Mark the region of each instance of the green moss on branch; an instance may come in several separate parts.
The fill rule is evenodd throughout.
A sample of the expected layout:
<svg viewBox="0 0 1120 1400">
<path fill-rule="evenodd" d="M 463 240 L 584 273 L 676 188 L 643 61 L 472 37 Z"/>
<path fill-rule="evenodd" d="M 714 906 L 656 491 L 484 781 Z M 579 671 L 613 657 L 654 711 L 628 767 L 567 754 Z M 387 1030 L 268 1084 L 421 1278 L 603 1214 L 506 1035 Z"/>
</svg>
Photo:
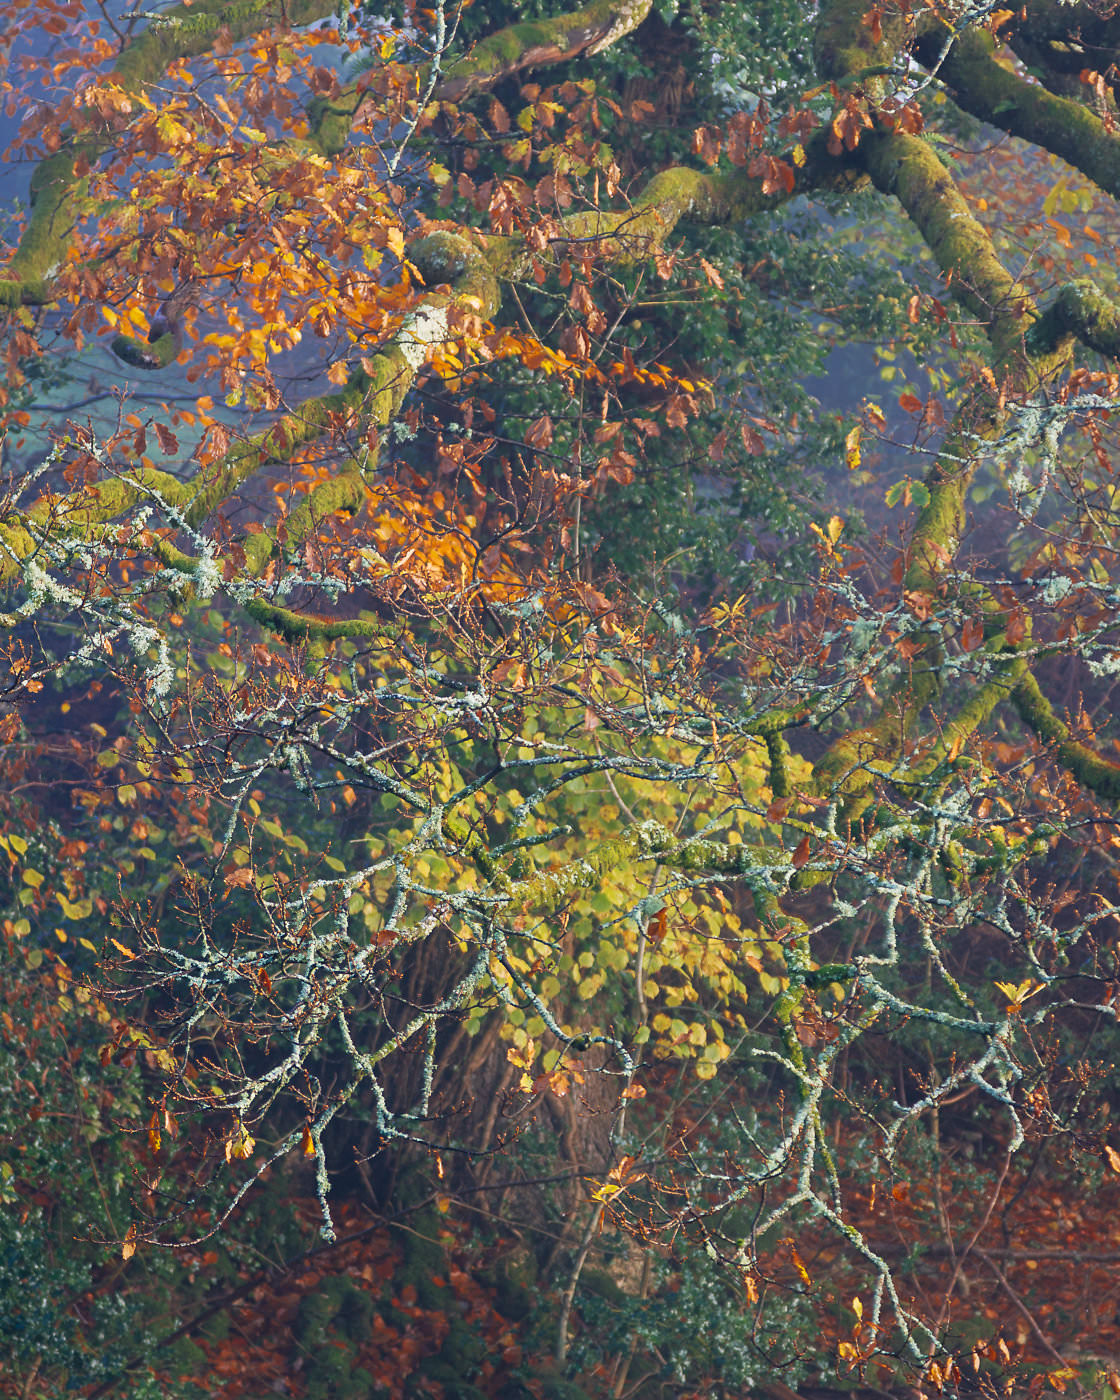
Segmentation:
<svg viewBox="0 0 1120 1400">
<path fill-rule="evenodd" d="M 379 384 L 362 370 L 356 370 L 341 393 L 312 398 L 270 427 L 230 449 L 220 462 L 200 469 L 189 484 L 190 500 L 185 516 L 188 526 L 198 527 L 235 493 L 238 487 L 267 465 L 287 461 L 298 448 L 315 441 L 345 418 L 362 419 L 368 404 L 389 391 L 385 384 Z"/>
<path fill-rule="evenodd" d="M 451 64 L 436 90 L 437 99 L 457 102 L 474 93 L 488 89 L 501 79 L 526 70 L 564 61 L 582 53 L 597 53 L 609 47 L 638 27 L 650 12 L 653 0 L 594 0 L 581 9 L 548 19 L 532 20 L 510 26 L 480 41 L 468 55 Z"/>
<path fill-rule="evenodd" d="M 600 53 L 637 28 L 652 10 L 652 0 L 594 0 L 583 8 L 551 18 L 529 20 L 510 25 L 479 41 L 470 52 L 452 61 L 437 79 L 433 92 L 434 100 L 457 103 L 495 86 L 500 80 L 525 71 L 566 61 L 582 53 Z M 335 154 L 347 145 L 353 120 L 362 100 L 358 84 L 348 84 L 334 99 L 315 99 L 307 107 L 312 138 L 326 155 Z M 419 90 L 423 93 L 431 79 L 430 65 L 419 72 Z"/>
<path fill-rule="evenodd" d="M 133 337 L 118 335 L 112 340 L 110 348 L 115 355 L 125 363 L 137 368 L 152 369 L 165 369 L 176 359 L 177 349 L 173 334 L 168 332 L 153 342 L 146 342 Z"/>
<path fill-rule="evenodd" d="M 1064 285 L 1029 334 L 1028 345 L 1042 352 L 1052 350 L 1066 337 L 1073 336 L 1088 348 L 1111 358 L 1120 358 L 1120 307 L 1088 281 L 1078 281 Z"/>
<path fill-rule="evenodd" d="M 35 553 L 44 534 L 60 540 L 93 540 L 100 529 L 136 504 L 155 498 L 180 509 L 188 498 L 188 488 L 174 476 L 153 468 L 140 468 L 126 476 L 106 479 L 80 489 L 64 497 L 42 497 L 27 512 L 10 514 L 0 525 L 0 581 L 8 581 L 19 576 L 20 562 Z"/>
<path fill-rule="evenodd" d="M 246 611 L 263 626 L 292 643 L 311 641 L 328 641 L 349 638 L 362 638 L 380 640 L 399 635 L 402 629 L 397 625 L 368 615 L 350 619 L 331 619 L 313 616 L 280 606 L 264 598 L 255 598 L 246 603 Z"/>
<path fill-rule="evenodd" d="M 448 284 L 453 286 L 457 300 L 464 309 L 469 309 L 486 318 L 492 318 L 501 306 L 501 295 L 498 272 L 493 263 L 502 261 L 477 242 L 467 236 L 446 229 L 426 235 L 409 246 L 409 259 L 430 285 Z M 495 254 L 505 240 L 495 241 Z"/>
<path fill-rule="evenodd" d="M 620 211 L 592 210 L 563 219 L 551 242 L 550 254 L 558 260 L 578 250 L 578 245 L 595 244 L 600 255 L 610 262 L 633 263 L 653 256 L 682 222 L 711 226 L 732 223 L 779 208 L 796 197 L 826 190 L 851 193 L 866 183 L 866 174 L 850 165 L 827 156 L 824 136 L 818 133 L 806 144 L 806 164 L 794 170 L 794 188 L 764 193 L 761 180 L 744 169 L 701 171 L 685 166 L 671 167 L 656 173 L 628 207 Z M 520 240 L 489 240 L 494 270 L 503 280 L 515 280 L 528 275 L 534 256 Z"/>
<path fill-rule="evenodd" d="M 791 755 L 789 746 L 780 730 L 771 730 L 764 735 L 770 764 L 770 784 L 772 793 L 775 799 L 782 799 L 790 797 L 793 791 L 790 769 L 790 761 Z"/>
<path fill-rule="evenodd" d="M 938 74 L 951 87 L 957 105 L 984 121 L 1066 160 L 1110 195 L 1120 198 L 1120 142 L 1092 111 L 1078 102 L 1056 95 L 1035 82 L 1029 82 L 996 60 L 994 37 L 986 31 L 973 28 L 956 39 Z M 928 57 L 932 59 L 936 46 L 930 43 Z"/>
<path fill-rule="evenodd" d="M 102 81 L 120 88 L 127 94 L 139 94 L 150 84 L 163 79 L 172 60 L 205 53 L 212 47 L 220 29 L 225 28 L 235 43 L 276 24 L 304 24 L 335 12 L 334 0 L 294 0 L 282 7 L 273 0 L 199 0 L 191 5 L 180 4 L 162 13 L 122 52 Z M 64 262 L 68 238 L 78 217 L 89 181 L 76 175 L 76 161 L 79 154 L 90 167 L 117 137 L 108 128 L 65 138 L 62 148 L 38 163 L 31 183 L 31 216 L 5 274 L 0 303 L 8 305 L 49 300 L 49 272 Z"/>
<path fill-rule="evenodd" d="M 877 131 L 866 134 L 857 149 L 869 174 L 880 192 L 896 197 L 921 234 L 937 264 L 949 280 L 956 299 L 985 324 L 996 358 L 1004 359 L 1021 346 L 1024 333 L 1036 314 L 1026 291 L 1003 266 L 984 227 L 975 218 L 941 159 L 925 140 L 902 132 Z"/>
<path fill-rule="evenodd" d="M 1059 760 L 1078 782 L 1099 796 L 1111 801 L 1120 800 L 1120 765 L 1104 760 L 1086 745 L 1071 738 L 1069 729 L 1057 716 L 1034 676 L 1028 670 L 1019 680 L 1013 692 L 1013 699 L 1019 714 L 1039 738 L 1051 746 Z"/>
<path fill-rule="evenodd" d="M 365 483 L 359 470 L 349 470 L 332 479 L 318 484 L 284 522 L 285 548 L 296 548 L 311 536 L 330 517 L 355 514 L 365 502 Z M 245 571 L 251 576 L 260 577 L 278 545 L 277 532 L 271 531 L 249 536 L 242 543 L 245 556 Z"/>
<path fill-rule="evenodd" d="M 886 95 L 887 84 L 874 82 L 875 78 L 898 72 L 899 57 L 913 35 L 914 14 L 885 12 L 881 16 L 881 32 L 877 42 L 864 19 L 868 9 L 864 0 L 827 0 L 820 8 L 813 38 L 813 48 L 816 71 L 821 79 L 845 87 L 864 82 L 872 96 Z M 920 15 L 919 24 L 936 23 L 935 15 Z"/>
</svg>

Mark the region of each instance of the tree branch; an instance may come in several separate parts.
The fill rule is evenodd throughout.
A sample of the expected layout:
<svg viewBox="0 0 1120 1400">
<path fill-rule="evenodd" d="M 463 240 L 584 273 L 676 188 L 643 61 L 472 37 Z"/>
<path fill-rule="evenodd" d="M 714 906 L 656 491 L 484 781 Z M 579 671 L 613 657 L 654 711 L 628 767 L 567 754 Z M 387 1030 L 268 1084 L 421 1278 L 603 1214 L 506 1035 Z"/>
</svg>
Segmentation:
<svg viewBox="0 0 1120 1400">
<path fill-rule="evenodd" d="M 996 60 L 994 36 L 984 30 L 972 29 L 957 38 L 940 68 L 940 75 L 950 88 L 957 105 L 983 121 L 1062 158 L 1111 196 L 1120 196 L 1120 140 L 1099 117 L 1082 104 L 1027 81 Z M 933 42 L 919 45 L 919 55 L 928 60 L 932 54 Z"/>
<path fill-rule="evenodd" d="M 566 61 L 582 53 L 591 54 L 602 52 L 636 29 L 650 13 L 653 0 L 594 0 L 583 8 L 551 19 L 525 21 L 505 28 L 479 42 L 469 54 L 450 65 L 436 92 L 437 100 L 458 102 L 522 71 Z"/>
</svg>

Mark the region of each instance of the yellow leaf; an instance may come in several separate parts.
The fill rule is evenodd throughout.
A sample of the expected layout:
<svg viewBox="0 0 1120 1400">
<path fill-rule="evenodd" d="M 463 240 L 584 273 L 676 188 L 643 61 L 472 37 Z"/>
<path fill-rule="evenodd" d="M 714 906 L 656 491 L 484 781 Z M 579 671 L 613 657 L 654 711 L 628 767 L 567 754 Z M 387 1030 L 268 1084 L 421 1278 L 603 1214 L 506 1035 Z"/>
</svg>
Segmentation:
<svg viewBox="0 0 1120 1400">
<path fill-rule="evenodd" d="M 234 1159 L 247 1160 L 252 1154 L 255 1147 L 255 1139 L 251 1136 L 243 1123 L 239 1123 L 234 1132 L 225 1144 L 225 1156 L 227 1163 Z"/>
<path fill-rule="evenodd" d="M 832 516 L 829 520 L 827 527 L 827 532 L 814 522 L 810 522 L 809 528 L 821 541 L 830 557 L 834 558 L 838 557 L 835 546 L 844 527 L 844 521 L 839 516 Z"/>
<path fill-rule="evenodd" d="M 1104 1149 L 1109 1165 L 1114 1172 L 1120 1173 L 1120 1153 L 1110 1145 L 1106 1144 Z"/>
<path fill-rule="evenodd" d="M 807 1288 L 811 1287 L 811 1278 L 801 1258 L 796 1249 L 791 1246 L 791 1255 L 794 1266 L 799 1276 L 803 1283 Z"/>
<path fill-rule="evenodd" d="M 1008 1010 L 1015 1010 L 1027 999 L 1043 989 L 1044 984 L 1036 982 L 1028 977 L 1017 985 L 1006 982 L 994 982 L 995 987 L 1008 999 Z"/>
<path fill-rule="evenodd" d="M 122 1259 L 126 1261 L 130 1259 L 136 1252 L 136 1226 L 134 1224 L 129 1227 L 122 1245 L 121 1254 Z"/>
<path fill-rule="evenodd" d="M 92 898 L 88 897 L 77 902 L 73 902 L 60 892 L 56 891 L 55 898 L 61 907 L 64 914 L 67 918 L 77 920 L 88 918 L 92 910 Z"/>
</svg>

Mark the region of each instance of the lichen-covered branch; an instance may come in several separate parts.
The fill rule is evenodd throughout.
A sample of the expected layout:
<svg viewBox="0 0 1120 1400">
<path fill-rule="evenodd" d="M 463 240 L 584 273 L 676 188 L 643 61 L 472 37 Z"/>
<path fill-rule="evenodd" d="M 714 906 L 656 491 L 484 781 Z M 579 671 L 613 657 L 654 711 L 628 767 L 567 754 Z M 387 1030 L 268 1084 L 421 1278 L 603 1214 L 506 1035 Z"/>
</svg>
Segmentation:
<svg viewBox="0 0 1120 1400">
<path fill-rule="evenodd" d="M 35 547 L 35 532 L 48 519 L 70 537 L 79 537 L 144 501 L 157 500 L 175 509 L 183 526 L 196 530 L 256 472 L 328 432 L 343 414 L 356 427 L 385 427 L 394 419 L 420 371 L 439 347 L 454 338 L 454 320 L 459 313 L 494 319 L 501 305 L 501 283 L 526 277 L 535 258 L 522 238 L 497 238 L 441 230 L 424 236 L 409 247 L 409 259 L 433 289 L 422 297 L 390 345 L 353 372 L 344 391 L 309 400 L 268 429 L 232 448 L 220 462 L 199 469 L 186 482 L 141 471 L 105 481 L 0 521 L 0 579 L 14 577 Z M 655 175 L 626 211 L 574 215 L 558 223 L 551 250 L 557 261 L 578 244 L 593 244 L 600 263 L 627 262 L 653 255 L 683 220 L 723 224 L 777 206 L 821 181 L 849 189 L 863 177 L 828 158 L 821 140 L 810 143 L 810 155 L 793 191 L 763 195 L 760 182 L 743 171 L 701 172 L 677 166 Z M 290 541 L 336 509 L 355 510 L 355 490 L 345 490 L 341 501 L 328 482 L 284 526 Z M 250 574 L 261 574 L 275 546 L 274 534 L 266 532 L 242 540 Z"/>
</svg>

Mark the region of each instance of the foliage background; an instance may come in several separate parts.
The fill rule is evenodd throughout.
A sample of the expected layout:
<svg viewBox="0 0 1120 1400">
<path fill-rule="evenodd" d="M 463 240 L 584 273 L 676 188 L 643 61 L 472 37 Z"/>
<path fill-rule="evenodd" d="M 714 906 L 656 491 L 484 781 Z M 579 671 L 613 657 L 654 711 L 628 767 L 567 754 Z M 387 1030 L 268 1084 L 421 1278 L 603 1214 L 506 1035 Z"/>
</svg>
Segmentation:
<svg viewBox="0 0 1120 1400">
<path fill-rule="evenodd" d="M 903 75 L 930 58 L 944 15 L 786 6 L 658 6 L 631 35 L 455 93 L 498 25 L 552 16 L 551 7 L 465 8 L 436 105 L 417 113 L 430 18 L 408 9 L 387 16 L 420 34 L 305 29 L 268 41 L 254 12 L 222 11 L 237 36 L 157 25 L 119 57 L 115 31 L 62 4 L 17 7 L 17 41 L 40 28 L 75 42 L 28 66 L 52 100 L 25 127 L 40 182 L 35 214 L 8 234 L 5 750 L 0 1282 L 11 1395 L 670 1395 L 1058 1391 L 1105 1396 L 1116 1381 L 1114 749 L 1113 284 L 1108 146 L 1112 78 L 1077 78 L 1092 122 L 1080 173 L 975 123 L 991 84 L 1021 76 L 1032 17 L 976 87 L 958 63 L 983 59 L 1011 15 L 952 14 L 953 61 L 915 97 Z M 413 164 L 389 179 L 384 132 L 408 120 Z M 57 342 L 106 335 L 94 383 Z M 898 145 L 931 187 L 908 192 L 887 157 Z M 829 49 L 830 24 L 867 58 L 866 72 Z M 669 206 L 683 169 L 711 202 Z M 46 442 L 38 412 L 62 399 L 68 424 Z M 928 213 L 946 208 L 971 241 L 959 248 Z M 643 206 L 650 171 L 665 173 L 663 206 Z M 1042 60 L 1038 91 L 1064 85 Z"/>
</svg>

